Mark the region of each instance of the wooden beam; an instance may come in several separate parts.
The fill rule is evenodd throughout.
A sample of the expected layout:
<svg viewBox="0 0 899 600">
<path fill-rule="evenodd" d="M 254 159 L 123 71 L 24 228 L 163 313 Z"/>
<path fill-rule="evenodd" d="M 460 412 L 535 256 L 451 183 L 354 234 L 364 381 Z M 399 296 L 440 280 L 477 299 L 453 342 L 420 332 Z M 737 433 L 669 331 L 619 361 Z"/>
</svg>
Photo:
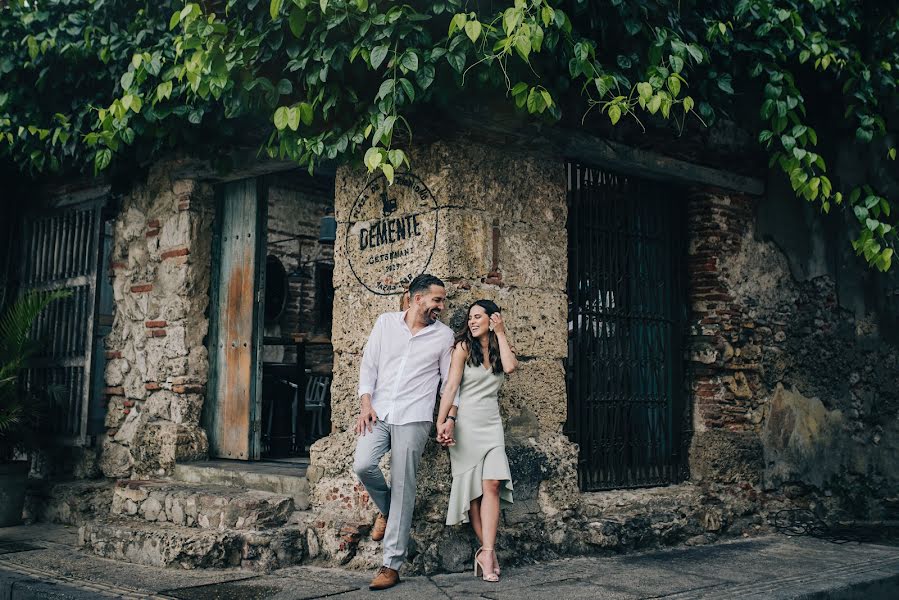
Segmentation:
<svg viewBox="0 0 899 600">
<path fill-rule="evenodd" d="M 582 132 L 553 132 L 549 136 L 560 148 L 567 158 L 624 173 L 661 181 L 673 181 L 686 184 L 705 185 L 757 196 L 764 194 L 765 186 L 762 180 L 687 162 L 644 150 L 635 149 L 619 143 L 595 137 Z"/>
<path fill-rule="evenodd" d="M 634 148 L 581 131 L 552 126 L 537 127 L 516 117 L 504 120 L 500 117 L 487 118 L 484 114 L 479 115 L 463 114 L 454 119 L 463 131 L 488 144 L 492 142 L 501 145 L 512 143 L 520 147 L 533 147 L 536 151 L 557 153 L 568 159 L 623 173 L 659 181 L 708 186 L 757 196 L 765 194 L 765 186 L 762 180 L 669 157 L 658 153 Z"/>
</svg>

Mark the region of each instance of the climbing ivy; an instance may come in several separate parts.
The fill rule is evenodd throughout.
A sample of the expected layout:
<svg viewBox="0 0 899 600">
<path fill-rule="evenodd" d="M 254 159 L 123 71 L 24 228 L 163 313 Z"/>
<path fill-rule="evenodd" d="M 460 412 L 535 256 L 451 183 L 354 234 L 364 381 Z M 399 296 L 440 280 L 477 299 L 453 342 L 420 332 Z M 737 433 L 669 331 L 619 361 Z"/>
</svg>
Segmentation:
<svg viewBox="0 0 899 600">
<path fill-rule="evenodd" d="M 269 131 L 259 145 L 269 156 L 292 160 L 311 169 L 322 160 L 361 159 L 370 171 L 380 170 L 392 182 L 395 170 L 407 165 L 412 116 L 434 108 L 452 111 L 461 99 L 505 100 L 516 110 L 548 122 L 563 120 L 563 106 L 580 120 L 599 118 L 614 126 L 627 120 L 642 128 L 668 123 L 678 131 L 711 125 L 723 115 L 758 133 L 758 141 L 769 153 L 771 166 L 783 170 L 797 195 L 828 212 L 835 206 L 846 207 L 860 224 L 853 248 L 878 270 L 890 270 L 897 237 L 890 201 L 868 184 L 839 189 L 829 177 L 826 159 L 851 129 L 858 143 L 871 146 L 893 161 L 896 100 L 896 71 L 899 67 L 899 11 L 894 4 L 839 0 L 751 0 L 704 2 L 645 0 L 408 1 L 344 0 L 208 0 L 204 2 L 113 0 L 17 0 L 0 5 L 0 155 L 29 173 L 104 170 L 116 159 L 146 160 L 172 148 L 208 149 L 225 145 L 243 131 Z M 825 103 L 824 118 L 815 122 L 808 109 Z"/>
</svg>

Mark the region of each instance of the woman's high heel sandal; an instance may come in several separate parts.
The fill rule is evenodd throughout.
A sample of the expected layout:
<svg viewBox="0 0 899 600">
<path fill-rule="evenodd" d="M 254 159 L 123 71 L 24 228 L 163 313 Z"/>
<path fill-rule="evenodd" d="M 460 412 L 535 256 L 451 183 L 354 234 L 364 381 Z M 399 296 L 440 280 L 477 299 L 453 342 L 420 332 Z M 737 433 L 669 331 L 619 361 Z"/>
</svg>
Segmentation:
<svg viewBox="0 0 899 600">
<path fill-rule="evenodd" d="M 494 548 L 486 548 L 482 547 L 477 550 L 474 559 L 474 573 L 475 577 L 479 576 L 478 570 L 480 566 L 483 581 L 492 582 L 498 582 L 499 578 L 498 574 L 494 572 L 487 572 L 483 564 L 478 560 L 478 556 L 483 552 L 494 552 Z M 493 561 L 491 558 L 491 569 L 493 566 Z"/>
</svg>

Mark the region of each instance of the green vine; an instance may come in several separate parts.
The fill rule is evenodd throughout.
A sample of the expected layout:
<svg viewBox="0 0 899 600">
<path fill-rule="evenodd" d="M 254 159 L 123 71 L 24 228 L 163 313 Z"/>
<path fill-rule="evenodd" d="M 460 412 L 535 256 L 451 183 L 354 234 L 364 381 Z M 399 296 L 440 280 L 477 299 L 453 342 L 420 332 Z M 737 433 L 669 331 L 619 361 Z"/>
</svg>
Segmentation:
<svg viewBox="0 0 899 600">
<path fill-rule="evenodd" d="M 270 129 L 260 146 L 269 156 L 292 160 L 312 170 L 320 161 L 361 159 L 370 171 L 381 170 L 389 180 L 405 164 L 414 115 L 433 109 L 449 111 L 464 97 L 504 102 L 537 120 L 560 121 L 565 110 L 576 110 L 582 123 L 599 115 L 614 126 L 626 119 L 644 130 L 668 124 L 678 132 L 711 125 L 723 115 L 755 131 L 773 166 L 784 172 L 798 197 L 817 204 L 824 213 L 841 206 L 859 222 L 854 250 L 880 271 L 889 271 L 898 237 L 889 199 L 871 184 L 835 185 L 826 165 L 849 132 L 858 143 L 883 151 L 883 160 L 895 160 L 896 71 L 899 67 L 899 9 L 892 5 L 840 0 L 747 0 L 714 2 L 543 0 L 486 1 L 446 0 L 400 2 L 367 0 L 208 0 L 204 2 L 113 0 L 16 0 L 0 10 L 0 156 L 26 173 L 102 171 L 117 161 L 145 161 L 174 148 L 204 149 L 227 145 L 246 132 Z"/>
</svg>

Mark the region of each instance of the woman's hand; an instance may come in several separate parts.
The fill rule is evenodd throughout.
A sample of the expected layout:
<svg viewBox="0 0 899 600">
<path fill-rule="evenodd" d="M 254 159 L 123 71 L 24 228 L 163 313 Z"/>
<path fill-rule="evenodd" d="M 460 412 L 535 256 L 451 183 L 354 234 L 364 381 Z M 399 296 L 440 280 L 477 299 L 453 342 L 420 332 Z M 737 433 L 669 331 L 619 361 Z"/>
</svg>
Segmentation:
<svg viewBox="0 0 899 600">
<path fill-rule="evenodd" d="M 437 440 L 441 445 L 446 446 L 456 445 L 453 438 L 454 426 L 454 421 L 451 419 L 446 419 L 444 422 L 437 425 Z"/>
<path fill-rule="evenodd" d="M 501 313 L 495 311 L 490 317 L 490 322 L 491 328 L 497 335 L 505 334 L 504 323 Z"/>
</svg>

